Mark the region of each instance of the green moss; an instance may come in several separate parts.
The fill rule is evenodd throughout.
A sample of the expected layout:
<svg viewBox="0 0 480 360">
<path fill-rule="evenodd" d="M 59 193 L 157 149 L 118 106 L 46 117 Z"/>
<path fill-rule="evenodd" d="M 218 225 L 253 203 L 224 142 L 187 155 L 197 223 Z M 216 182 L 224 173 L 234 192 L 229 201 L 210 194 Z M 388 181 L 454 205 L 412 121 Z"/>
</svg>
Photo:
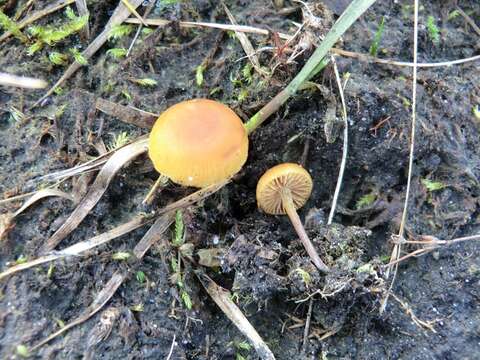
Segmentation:
<svg viewBox="0 0 480 360">
<path fill-rule="evenodd" d="M 28 42 L 28 38 L 23 34 L 16 23 L 0 10 L 0 28 L 1 28 L 7 32 L 11 32 L 13 36 L 24 43 Z"/>
<path fill-rule="evenodd" d="M 38 26 L 32 26 L 28 28 L 28 32 L 39 41 L 43 43 L 48 45 L 52 45 L 78 32 L 87 25 L 88 21 L 88 15 L 81 16 L 77 17 L 70 8 L 67 8 L 66 15 L 69 21 L 59 26 L 58 25 Z"/>
<path fill-rule="evenodd" d="M 149 78 L 143 78 L 141 79 L 132 79 L 132 81 L 144 87 L 153 87 L 157 85 L 157 81 L 153 79 Z"/>
<path fill-rule="evenodd" d="M 109 40 L 113 39 L 116 40 L 128 35 L 135 29 L 132 25 L 124 24 L 120 24 L 122 25 L 117 25 L 113 27 L 110 31 L 109 36 Z"/>
<path fill-rule="evenodd" d="M 106 54 L 116 59 L 118 59 L 126 56 L 127 52 L 128 51 L 124 48 L 111 48 L 113 49 L 109 49 Z"/>
<path fill-rule="evenodd" d="M 55 65 L 66 65 L 67 61 L 67 56 L 64 54 L 57 52 L 51 52 L 49 55 L 49 61 Z"/>
<path fill-rule="evenodd" d="M 205 66 L 203 65 L 198 65 L 196 69 L 196 82 L 197 86 L 201 87 L 204 81 L 204 77 L 203 75 L 205 68 Z"/>
<path fill-rule="evenodd" d="M 72 49 L 69 49 L 70 54 L 72 55 L 75 61 L 81 65 L 87 65 L 88 63 L 87 59 L 85 58 L 79 50 L 75 48 L 70 48 Z"/>
<path fill-rule="evenodd" d="M 437 191 L 442 189 L 446 187 L 446 186 L 444 183 L 436 181 L 434 181 L 424 178 L 426 179 L 421 179 L 421 182 L 429 192 Z"/>
<path fill-rule="evenodd" d="M 367 194 L 362 196 L 356 203 L 356 209 L 360 209 L 366 207 L 367 207 L 372 204 L 376 200 L 377 196 L 374 192 Z"/>
<path fill-rule="evenodd" d="M 174 246 L 181 246 L 184 242 L 184 227 L 183 216 L 181 210 L 177 210 L 176 212 L 175 219 L 175 227 L 172 242 Z"/>
<path fill-rule="evenodd" d="M 440 32 L 436 24 L 435 19 L 435 18 L 431 15 L 427 17 L 427 21 L 426 25 L 428 33 L 428 35 L 431 41 L 436 45 L 439 43 L 440 39 Z"/>
<path fill-rule="evenodd" d="M 384 19 L 383 15 L 378 26 L 378 28 L 375 34 L 374 39 L 370 47 L 369 51 L 371 56 L 377 56 L 379 45 L 383 34 L 385 21 L 385 17 Z"/>
</svg>

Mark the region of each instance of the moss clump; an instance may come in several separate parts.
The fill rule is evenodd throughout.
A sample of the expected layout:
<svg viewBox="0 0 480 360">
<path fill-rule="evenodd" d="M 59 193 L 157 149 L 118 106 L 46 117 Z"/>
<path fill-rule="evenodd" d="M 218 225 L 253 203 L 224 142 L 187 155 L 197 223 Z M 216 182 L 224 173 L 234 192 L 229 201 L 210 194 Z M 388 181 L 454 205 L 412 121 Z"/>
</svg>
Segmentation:
<svg viewBox="0 0 480 360">
<path fill-rule="evenodd" d="M 51 46 L 80 31 L 83 27 L 87 25 L 88 19 L 88 15 L 82 16 L 76 16 L 71 8 L 67 8 L 65 14 L 69 21 L 62 25 L 58 26 L 51 25 L 45 26 L 33 26 L 29 27 L 28 31 L 36 40 L 34 44 L 29 47 L 28 52 L 31 55 L 43 48 L 44 44 Z"/>
</svg>

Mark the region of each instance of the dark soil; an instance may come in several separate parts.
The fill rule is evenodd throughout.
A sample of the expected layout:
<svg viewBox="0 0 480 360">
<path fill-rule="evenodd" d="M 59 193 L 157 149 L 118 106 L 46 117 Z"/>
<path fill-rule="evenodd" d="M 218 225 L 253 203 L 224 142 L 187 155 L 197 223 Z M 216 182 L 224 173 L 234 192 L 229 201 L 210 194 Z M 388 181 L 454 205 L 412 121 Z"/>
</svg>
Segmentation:
<svg viewBox="0 0 480 360">
<path fill-rule="evenodd" d="M 223 254 L 220 267 L 203 269 L 219 284 L 231 290 L 241 308 L 278 359 L 472 359 L 480 358 L 480 264 L 477 241 L 465 242 L 401 262 L 386 310 L 380 314 L 380 304 L 390 283 L 384 272 L 392 248 L 391 235 L 397 233 L 405 197 L 410 129 L 411 69 L 363 62 L 357 59 L 337 57 L 340 74 L 351 74 L 345 90 L 349 119 L 349 156 L 334 225 L 325 225 L 337 179 L 342 150 L 342 136 L 329 143 L 324 129 L 329 107 L 341 111 L 333 70 L 330 65 L 313 80 L 328 90 L 303 89 L 252 135 L 248 162 L 232 183 L 194 209 L 184 211 L 187 240 L 196 250 L 218 248 Z M 224 102 L 246 119 L 282 89 L 299 70 L 311 50 L 295 64 L 279 63 L 271 80 L 245 70 L 246 58 L 238 39 L 218 30 L 182 29 L 174 24 L 141 36 L 130 58 L 117 60 L 105 54 L 108 48 L 128 48 L 134 34 L 108 43 L 63 86 L 63 94 L 53 96 L 32 111 L 28 110 L 43 92 L 0 88 L 0 190 L 6 197 L 33 190 L 31 179 L 87 161 L 98 154 L 94 144 L 99 139 L 111 144 L 113 136 L 126 131 L 132 139 L 148 131 L 93 110 L 96 97 L 157 113 L 182 100 L 205 96 Z M 169 244 L 154 245 L 141 262 L 112 260 L 114 252 L 131 250 L 148 228 L 142 228 L 107 244 L 88 256 L 56 263 L 52 273 L 48 265 L 14 275 L 0 284 L 0 358 L 15 358 L 17 344 L 33 345 L 82 313 L 116 271 L 128 271 L 131 275 L 100 313 L 39 349 L 32 357 L 57 359 L 94 358 L 165 359 L 175 336 L 176 342 L 171 359 L 222 359 L 257 358 L 253 350 L 240 350 L 238 344 L 246 340 L 207 295 L 195 276 L 193 266 L 186 263 L 184 283 L 194 305 L 191 311 L 182 305 L 177 286 L 171 283 L 170 259 L 177 253 Z M 415 157 L 407 227 L 409 235 L 433 235 L 443 240 L 477 233 L 479 229 L 480 123 L 471 110 L 480 103 L 480 75 L 477 62 L 457 66 L 419 69 Z M 286 217 L 267 216 L 256 209 L 255 184 L 266 169 L 283 161 L 299 162 L 308 142 L 306 165 L 314 180 L 314 192 L 300 214 L 317 249 L 333 272 L 325 276 L 315 271 Z M 145 209 L 140 203 L 158 175 L 145 155 L 121 169 L 96 207 L 59 248 L 70 245 L 117 226 Z M 448 19 L 458 1 L 425 0 L 420 11 L 419 62 L 437 62 L 465 58 L 479 53 L 479 37 L 461 15 Z M 348 31 L 339 47 L 367 54 L 381 17 L 385 16 L 385 29 L 380 45 L 380 57 L 411 62 L 413 41 L 413 8 L 398 1 L 379 1 Z M 44 199 L 16 219 L 15 226 L 1 243 L 0 262 L 3 268 L 23 255 L 30 259 L 38 255 L 38 250 L 74 209 L 73 203 L 57 198 Z M 13 38 L 0 45 L 0 70 L 42 78 L 53 84 L 66 68 L 48 63 L 48 52 L 86 47 L 77 35 L 28 57 L 25 46 Z M 296 30 L 291 21 L 302 22 L 300 9 L 284 15 L 269 0 L 249 1 L 225 1 L 239 23 L 291 33 Z M 167 5 L 159 0 L 152 17 L 227 23 L 228 19 L 216 1 L 200 0 Z M 119 1 L 87 1 L 93 15 L 90 21 L 92 34 L 98 34 Z M 192 192 L 171 184 L 161 194 L 151 208 L 162 206 Z M 457 3 L 479 25 L 480 5 L 474 0 Z M 304 325 L 310 303 L 309 297 L 314 291 L 309 341 L 302 352 Z M 438 44 L 433 43 L 425 26 L 429 15 L 434 16 L 440 32 Z M 257 48 L 275 45 L 274 37 L 248 36 Z M 259 61 L 269 68 L 278 63 L 272 52 L 262 52 Z M 113 323 L 111 333 L 95 342 L 105 318 Z M 131 78 L 150 78 L 157 81 L 155 88 L 140 87 Z M 65 17 L 59 12 L 39 20 L 39 24 L 63 22 Z M 196 85 L 195 70 L 205 60 L 204 84 Z M 427 191 L 424 179 L 444 184 L 441 190 Z M 10 16 L 26 1 L 8 1 Z M 325 26 L 330 26 L 329 12 L 317 5 Z M 21 202 L 2 204 L 1 212 L 14 211 Z M 27 115 L 17 121 L 11 116 L 13 106 Z M 66 191 L 80 191 L 69 180 L 59 187 Z M 360 207 L 360 200 L 371 193 L 373 201 Z M 415 316 L 435 330 L 414 324 Z M 135 277 L 142 270 L 148 280 L 142 283 Z M 341 1 L 331 11 L 341 11 Z M 299 4 L 285 0 L 285 7 Z M 35 2 L 34 7 L 43 8 L 43 2 Z M 321 29 L 308 29 L 321 36 Z M 289 57 L 280 53 L 280 62 Z M 403 247 L 405 253 L 416 247 Z"/>
</svg>

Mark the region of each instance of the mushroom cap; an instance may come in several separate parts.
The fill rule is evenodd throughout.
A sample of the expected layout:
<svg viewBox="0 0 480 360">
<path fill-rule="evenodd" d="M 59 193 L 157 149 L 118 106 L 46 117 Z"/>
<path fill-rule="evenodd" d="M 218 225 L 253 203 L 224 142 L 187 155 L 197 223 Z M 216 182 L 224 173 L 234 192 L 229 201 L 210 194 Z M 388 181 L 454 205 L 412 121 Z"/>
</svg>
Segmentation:
<svg viewBox="0 0 480 360">
<path fill-rule="evenodd" d="M 162 113 L 155 123 L 150 134 L 149 143 L 149 155 L 157 171 L 170 178 L 173 182 L 183 185 L 197 187 L 204 187 L 224 180 L 232 176 L 240 170 L 246 161 L 248 153 L 248 135 L 242 121 L 229 107 L 216 101 L 205 99 L 195 99 L 182 102 L 172 106 Z"/>
<path fill-rule="evenodd" d="M 266 171 L 262 176 L 258 182 L 256 190 L 257 203 L 259 208 L 269 214 L 280 215 L 286 213 L 282 204 L 281 192 L 285 189 L 289 189 L 291 194 L 293 203 L 296 209 L 302 207 L 308 199 L 311 193 L 313 186 L 312 179 L 310 175 L 304 168 L 297 164 L 291 163 L 284 163 L 275 166 Z"/>
</svg>

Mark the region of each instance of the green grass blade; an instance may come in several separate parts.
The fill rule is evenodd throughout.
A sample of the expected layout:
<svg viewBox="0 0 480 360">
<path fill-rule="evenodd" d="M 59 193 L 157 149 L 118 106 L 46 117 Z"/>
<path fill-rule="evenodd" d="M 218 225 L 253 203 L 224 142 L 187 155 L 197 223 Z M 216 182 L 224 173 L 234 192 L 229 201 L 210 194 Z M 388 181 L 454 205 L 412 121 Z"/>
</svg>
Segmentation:
<svg viewBox="0 0 480 360">
<path fill-rule="evenodd" d="M 339 39 L 350 27 L 376 0 L 353 0 L 327 34 L 322 42 L 309 59 L 302 69 L 286 88 L 281 92 L 268 104 L 253 116 L 245 125 L 248 133 L 253 131 L 267 118 L 274 112 L 293 95 L 295 94 L 302 84 L 318 71 L 319 65 L 330 50 Z"/>
</svg>

